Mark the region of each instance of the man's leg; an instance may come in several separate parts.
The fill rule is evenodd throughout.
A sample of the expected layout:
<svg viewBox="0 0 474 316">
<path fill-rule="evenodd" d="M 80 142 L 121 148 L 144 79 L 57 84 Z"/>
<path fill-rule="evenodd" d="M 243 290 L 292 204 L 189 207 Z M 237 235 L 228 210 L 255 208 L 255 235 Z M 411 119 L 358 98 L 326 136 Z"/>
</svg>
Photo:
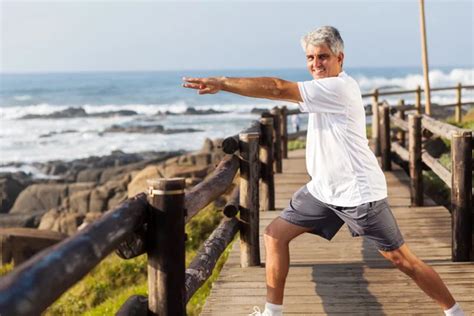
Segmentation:
<svg viewBox="0 0 474 316">
<path fill-rule="evenodd" d="M 292 224 L 277 216 L 266 228 L 264 233 L 264 237 L 266 253 L 266 271 L 267 293 L 267 302 L 274 304 L 281 305 L 283 304 L 284 287 L 289 268 L 289 243 L 291 240 L 305 232 L 311 231 L 310 229 Z"/>
<path fill-rule="evenodd" d="M 448 289 L 436 271 L 421 260 L 413 253 L 411 251 L 405 243 L 401 247 L 395 250 L 386 252 L 384 251 L 379 251 L 383 256 L 389 260 L 400 270 L 413 279 L 416 283 L 427 295 L 433 299 L 445 310 L 447 310 L 455 304 L 455 301 Z"/>
</svg>

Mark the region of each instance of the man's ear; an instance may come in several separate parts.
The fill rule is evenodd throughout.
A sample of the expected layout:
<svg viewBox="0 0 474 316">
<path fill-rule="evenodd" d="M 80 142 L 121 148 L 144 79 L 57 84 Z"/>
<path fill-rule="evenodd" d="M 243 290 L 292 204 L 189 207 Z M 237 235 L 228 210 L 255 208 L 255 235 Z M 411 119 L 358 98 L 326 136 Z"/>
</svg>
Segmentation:
<svg viewBox="0 0 474 316">
<path fill-rule="evenodd" d="M 343 65 L 344 57 L 344 53 L 342 52 L 340 52 L 338 57 L 338 61 L 341 65 L 341 66 Z"/>
</svg>

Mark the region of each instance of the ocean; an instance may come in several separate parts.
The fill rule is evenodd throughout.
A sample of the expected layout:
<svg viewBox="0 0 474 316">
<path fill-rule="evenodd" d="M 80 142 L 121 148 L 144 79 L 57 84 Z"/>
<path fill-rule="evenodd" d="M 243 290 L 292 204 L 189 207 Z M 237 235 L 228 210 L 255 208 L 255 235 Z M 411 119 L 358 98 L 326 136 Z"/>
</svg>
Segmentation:
<svg viewBox="0 0 474 316">
<path fill-rule="evenodd" d="M 153 150 L 158 151 L 183 149 L 198 150 L 206 137 L 213 138 L 230 136 L 247 126 L 250 120 L 256 119 L 259 115 L 250 113 L 252 108 L 270 108 L 276 105 L 286 105 L 290 108 L 297 108 L 290 103 L 248 98 L 226 93 L 201 96 L 190 90 L 181 87 L 181 77 L 186 76 L 216 76 L 243 77 L 274 76 L 289 80 L 298 81 L 310 80 L 309 74 L 303 69 L 195 71 L 115 72 L 55 73 L 27 74 L 0 74 L 0 171 L 17 171 L 38 172 L 31 166 L 31 162 L 43 162 L 53 160 L 68 160 L 109 154 L 115 150 L 121 150 L 128 153 Z M 346 68 L 346 72 L 357 80 L 363 93 L 376 88 L 387 89 L 411 89 L 423 84 L 422 70 L 416 67 L 394 68 Z M 453 86 L 459 83 L 474 85 L 474 68 L 437 67 L 430 71 L 431 87 Z M 82 108 L 89 114 L 122 110 L 134 110 L 138 115 L 127 116 L 32 119 L 20 119 L 27 114 L 47 115 L 70 107 Z M 131 126 L 158 125 L 168 129 L 194 128 L 200 132 L 170 134 L 104 133 L 111 125 Z M 156 115 L 159 111 L 184 112 L 188 107 L 203 110 L 211 109 L 228 112 L 223 114 L 199 115 Z M 455 92 L 432 93 L 432 102 L 441 104 L 455 102 Z M 463 100 L 474 100 L 473 90 L 463 94 Z M 413 102 L 415 95 L 405 95 L 406 102 Z M 393 97 L 386 100 L 395 104 L 399 97 Z M 290 123 L 289 130 L 293 128 Z"/>
</svg>

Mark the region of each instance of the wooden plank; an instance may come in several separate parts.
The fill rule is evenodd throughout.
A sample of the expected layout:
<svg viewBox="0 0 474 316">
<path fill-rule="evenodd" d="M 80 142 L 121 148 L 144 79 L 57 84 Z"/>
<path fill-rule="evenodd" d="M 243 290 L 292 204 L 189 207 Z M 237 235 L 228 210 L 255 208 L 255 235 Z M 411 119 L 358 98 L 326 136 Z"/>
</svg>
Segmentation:
<svg viewBox="0 0 474 316">
<path fill-rule="evenodd" d="M 413 281 L 396 269 L 378 253 L 372 243 L 360 238 L 352 238 L 347 227 L 343 226 L 331 242 L 311 234 L 303 234 L 290 243 L 291 265 L 285 289 L 284 315 L 407 315 L 413 312 L 419 315 L 443 315 L 441 309 L 415 285 Z M 474 308 L 474 263 L 459 262 L 455 263 L 451 262 L 451 218 L 448 210 L 425 197 L 424 206 L 410 207 L 410 179 L 400 167 L 394 164 L 392 172 L 385 172 L 388 185 L 389 203 L 406 241 L 417 255 L 436 270 L 467 314 Z M 254 305 L 262 308 L 265 301 L 266 288 L 264 267 L 241 268 L 240 263 L 238 242 L 236 242 L 218 279 L 215 283 L 201 315 L 246 315 L 252 313 Z M 294 192 L 308 181 L 304 160 L 304 150 L 288 152 L 290 158 L 283 161 L 283 173 L 275 176 L 276 202 L 277 211 L 260 213 L 260 233 L 281 212 L 281 208 L 287 206 Z M 266 256 L 262 233 L 259 237 L 262 262 L 266 261 Z"/>
</svg>

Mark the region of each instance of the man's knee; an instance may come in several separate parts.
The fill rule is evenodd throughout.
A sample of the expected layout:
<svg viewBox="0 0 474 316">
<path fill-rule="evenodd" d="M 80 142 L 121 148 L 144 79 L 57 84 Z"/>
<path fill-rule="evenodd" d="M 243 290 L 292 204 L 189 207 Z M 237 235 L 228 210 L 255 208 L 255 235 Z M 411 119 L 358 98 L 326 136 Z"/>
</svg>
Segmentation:
<svg viewBox="0 0 474 316">
<path fill-rule="evenodd" d="M 424 263 L 419 259 L 412 253 L 406 248 L 400 248 L 395 250 L 387 252 L 381 252 L 384 257 L 391 261 L 393 265 L 409 276 L 413 276 L 416 272 L 421 266 Z"/>
</svg>

